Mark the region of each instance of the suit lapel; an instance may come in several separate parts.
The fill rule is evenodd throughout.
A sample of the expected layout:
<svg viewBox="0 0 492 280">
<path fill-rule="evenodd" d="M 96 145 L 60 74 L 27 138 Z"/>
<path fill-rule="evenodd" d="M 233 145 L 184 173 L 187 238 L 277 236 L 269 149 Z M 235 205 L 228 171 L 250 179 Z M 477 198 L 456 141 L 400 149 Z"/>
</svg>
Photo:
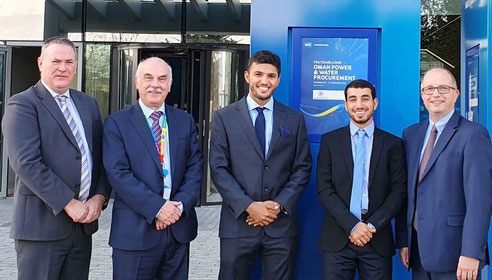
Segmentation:
<svg viewBox="0 0 492 280">
<path fill-rule="evenodd" d="M 44 87 L 40 81 L 34 86 L 35 91 L 37 95 L 40 99 L 40 103 L 47 109 L 60 126 L 62 130 L 67 137 L 74 146 L 75 146 L 78 151 L 79 149 L 78 145 L 69 126 L 58 105 L 55 100 L 45 87 Z"/>
<path fill-rule="evenodd" d="M 285 109 L 284 107 L 279 105 L 276 101 L 274 101 L 273 120 L 273 125 L 271 141 L 270 142 L 269 149 L 267 153 L 267 158 L 269 158 L 270 154 L 271 154 L 280 135 L 280 129 L 285 123 L 286 118 Z"/>
<path fill-rule="evenodd" d="M 264 155 L 261 148 L 258 140 L 256 134 L 247 106 L 246 101 L 246 97 L 243 97 L 237 104 L 236 109 L 239 113 L 235 116 L 238 118 L 238 122 L 242 127 L 244 132 L 258 154 L 264 159 Z"/>
<path fill-rule="evenodd" d="M 413 188 L 417 185 L 418 175 L 420 164 L 420 155 L 422 148 L 425 135 L 429 123 L 430 122 L 426 121 L 419 124 L 415 131 L 415 135 L 406 136 L 409 139 L 405 139 L 407 144 L 406 151 L 413 151 L 413 153 L 409 155 L 407 159 L 408 171 L 408 185 L 410 189 L 409 191 L 410 195 L 413 195 Z"/>
<path fill-rule="evenodd" d="M 92 132 L 92 124 L 89 110 L 87 105 L 82 102 L 81 98 L 80 93 L 70 90 L 70 95 L 76 107 L 82 122 L 84 128 L 85 134 L 86 139 L 89 146 L 89 150 L 92 152 L 93 151 Z"/>
<path fill-rule="evenodd" d="M 372 184 L 377 167 L 383 145 L 384 139 L 382 136 L 381 131 L 377 128 L 375 127 L 374 131 L 370 162 L 369 171 L 369 178 L 368 187 L 372 186 Z"/>
<path fill-rule="evenodd" d="M 437 159 L 452 137 L 456 133 L 456 128 L 459 123 L 459 115 L 455 112 L 444 128 L 436 143 L 428 162 L 422 178 L 424 178 Z"/>
<path fill-rule="evenodd" d="M 134 127 L 137 132 L 138 137 L 140 137 L 144 145 L 148 151 L 151 157 L 157 168 L 162 169 L 158 153 L 153 138 L 152 133 L 148 126 L 148 124 L 138 102 L 136 102 L 131 108 L 130 120 Z"/>
<path fill-rule="evenodd" d="M 343 153 L 343 157 L 344 157 L 347 169 L 348 170 L 351 177 L 350 181 L 352 182 L 353 180 L 353 171 L 354 167 L 352 151 L 351 144 L 351 140 L 350 129 L 348 125 L 341 130 L 341 137 L 339 137 L 340 145 L 341 148 Z"/>
<path fill-rule="evenodd" d="M 167 129 L 169 137 L 169 149 L 170 153 L 171 173 L 171 178 L 174 178 L 175 170 L 177 168 L 172 168 L 177 166 L 175 160 L 176 162 L 177 157 L 176 153 L 178 149 L 177 147 L 178 143 L 177 136 L 178 135 L 177 131 L 179 128 L 179 123 L 176 118 L 176 114 L 171 106 L 165 105 L 166 114 L 167 120 Z M 172 193 L 176 188 L 172 187 L 171 189 Z"/>
</svg>

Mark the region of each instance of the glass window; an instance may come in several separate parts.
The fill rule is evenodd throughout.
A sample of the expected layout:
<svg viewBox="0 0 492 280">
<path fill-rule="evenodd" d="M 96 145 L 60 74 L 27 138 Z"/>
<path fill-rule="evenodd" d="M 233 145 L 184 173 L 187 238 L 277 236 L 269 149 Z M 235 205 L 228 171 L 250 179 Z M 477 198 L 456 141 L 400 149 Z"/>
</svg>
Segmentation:
<svg viewBox="0 0 492 280">
<path fill-rule="evenodd" d="M 100 112 L 103 119 L 109 114 L 110 102 L 110 70 L 111 46 L 108 44 L 86 44 L 86 66 L 85 71 L 86 75 L 85 80 L 85 92 L 90 95 L 96 98 L 99 105 Z"/>
</svg>

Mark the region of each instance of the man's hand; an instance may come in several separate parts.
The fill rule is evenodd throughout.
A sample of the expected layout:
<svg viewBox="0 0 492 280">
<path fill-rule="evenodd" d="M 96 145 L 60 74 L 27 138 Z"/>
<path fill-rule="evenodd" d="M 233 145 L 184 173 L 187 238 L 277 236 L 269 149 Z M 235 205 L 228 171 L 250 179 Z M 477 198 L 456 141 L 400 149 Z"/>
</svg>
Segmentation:
<svg viewBox="0 0 492 280">
<path fill-rule="evenodd" d="M 246 211 L 249 215 L 246 220 L 247 224 L 251 226 L 267 226 L 276 219 L 278 214 L 280 211 L 280 205 L 273 201 L 267 201 L 263 202 L 259 201 L 260 202 L 254 202 L 250 204 Z"/>
<path fill-rule="evenodd" d="M 403 247 L 401 248 L 399 253 L 401 262 L 407 269 L 409 268 L 408 251 L 408 247 Z"/>
<path fill-rule="evenodd" d="M 158 230 L 162 230 L 166 228 L 167 227 L 165 223 L 161 221 L 156 218 L 155 221 L 157 231 Z"/>
<path fill-rule="evenodd" d="M 163 222 L 166 227 L 171 225 L 178 221 L 181 216 L 181 210 L 177 207 L 182 204 L 181 203 L 181 202 L 172 201 L 168 200 L 162 207 L 157 218 L 159 221 Z"/>
<path fill-rule="evenodd" d="M 464 256 L 460 256 L 456 275 L 458 280 L 473 280 L 477 279 L 478 274 L 479 260 L 474 258 Z"/>
<path fill-rule="evenodd" d="M 374 232 L 375 234 L 375 230 L 371 230 L 368 226 L 368 225 L 362 222 L 359 222 L 356 226 L 354 230 L 352 232 L 349 237 L 350 241 L 355 245 L 361 247 L 365 245 L 372 239 L 373 235 Z"/>
<path fill-rule="evenodd" d="M 87 215 L 89 211 L 88 207 L 86 205 L 79 201 L 75 199 L 71 199 L 71 201 L 66 205 L 64 209 L 65 211 L 68 215 L 74 222 L 79 222 L 83 220 Z"/>
<path fill-rule="evenodd" d="M 88 210 L 87 216 L 79 223 L 90 223 L 94 221 L 99 218 L 100 215 L 102 210 L 102 207 L 106 199 L 103 195 L 99 194 L 97 194 L 92 197 L 86 201 L 85 205 L 87 206 Z"/>
</svg>

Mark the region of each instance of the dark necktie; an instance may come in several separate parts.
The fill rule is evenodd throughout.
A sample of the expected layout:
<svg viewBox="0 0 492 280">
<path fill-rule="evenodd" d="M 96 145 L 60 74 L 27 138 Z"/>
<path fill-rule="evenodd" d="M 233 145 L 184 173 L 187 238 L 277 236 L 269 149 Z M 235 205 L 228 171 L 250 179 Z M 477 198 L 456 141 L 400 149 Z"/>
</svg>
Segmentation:
<svg viewBox="0 0 492 280">
<path fill-rule="evenodd" d="M 431 130 L 428 141 L 425 148 L 422 158 L 419 171 L 419 175 L 418 182 L 416 188 L 415 196 L 417 196 L 417 191 L 418 185 L 422 179 L 424 174 L 424 172 L 428 163 L 433 150 L 436 139 L 437 134 L 437 130 L 435 126 L 436 125 L 434 125 Z M 415 200 L 415 207 L 413 225 L 413 226 L 417 232 L 418 229 L 417 222 L 417 212 L 416 201 L 418 200 Z"/>
<path fill-rule="evenodd" d="M 255 121 L 255 128 L 256 134 L 260 144 L 263 154 L 264 156 L 265 154 L 265 118 L 263 112 L 264 108 L 260 107 L 257 107 L 256 110 L 258 111 L 258 115 Z"/>
</svg>

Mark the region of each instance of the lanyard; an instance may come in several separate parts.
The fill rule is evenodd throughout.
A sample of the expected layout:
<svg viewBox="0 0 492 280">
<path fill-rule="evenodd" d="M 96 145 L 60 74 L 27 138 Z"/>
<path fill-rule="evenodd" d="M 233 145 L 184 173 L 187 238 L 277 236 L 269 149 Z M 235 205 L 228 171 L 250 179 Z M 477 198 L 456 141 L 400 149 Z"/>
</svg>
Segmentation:
<svg viewBox="0 0 492 280">
<path fill-rule="evenodd" d="M 168 171 L 165 167 L 164 157 L 165 153 L 165 144 L 167 129 L 167 117 L 165 113 L 163 116 L 164 120 L 163 121 L 163 125 L 161 129 L 160 141 L 159 142 L 160 148 L 160 152 L 159 156 L 161 163 L 164 177 L 168 176 Z M 152 131 L 152 126 L 149 121 L 147 117 L 146 119 L 154 141 L 154 144 L 158 140 Z"/>
</svg>

